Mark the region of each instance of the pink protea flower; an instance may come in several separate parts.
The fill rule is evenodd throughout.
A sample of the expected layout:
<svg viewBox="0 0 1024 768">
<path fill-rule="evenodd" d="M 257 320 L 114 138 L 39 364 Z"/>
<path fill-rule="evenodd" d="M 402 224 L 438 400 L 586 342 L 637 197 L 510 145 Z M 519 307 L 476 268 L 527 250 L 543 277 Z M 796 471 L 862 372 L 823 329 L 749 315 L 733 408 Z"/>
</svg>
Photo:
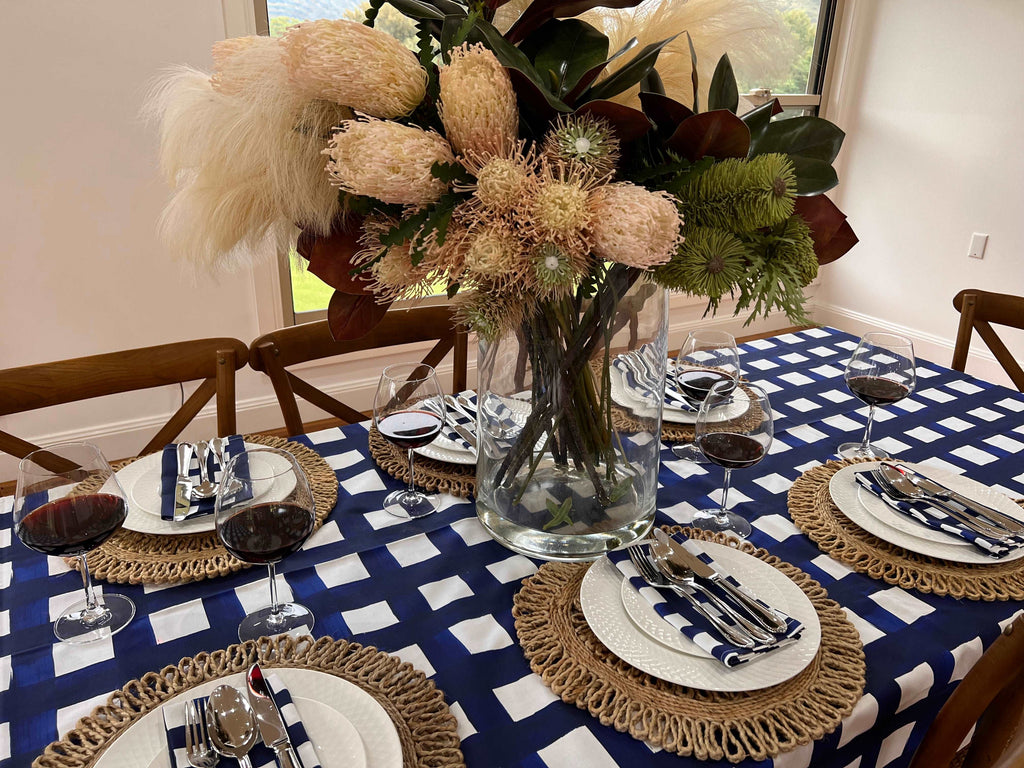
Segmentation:
<svg viewBox="0 0 1024 768">
<path fill-rule="evenodd" d="M 454 158 L 447 142 L 435 132 L 384 120 L 345 120 L 325 151 L 330 158 L 326 167 L 333 184 L 352 194 L 372 197 L 387 203 L 421 205 L 436 201 L 446 189 L 445 183 L 431 175 L 431 167 L 436 162 L 453 163 Z"/>
<path fill-rule="evenodd" d="M 486 155 L 503 155 L 514 146 L 518 130 L 518 109 L 510 78 L 493 53 L 481 44 L 464 45 L 452 50 L 450 64 L 442 68 L 439 76 L 440 102 L 438 109 L 449 140 L 458 153 L 470 151 Z"/>
<path fill-rule="evenodd" d="M 426 73 L 413 53 L 388 34 L 356 22 L 340 19 L 314 21 L 293 26 L 281 38 L 284 59 L 293 82 L 308 98 L 334 101 L 374 117 L 391 118 L 410 114 L 423 99 L 427 80 Z"/>
<path fill-rule="evenodd" d="M 600 258 L 644 269 L 668 262 L 682 241 L 681 230 L 683 220 L 671 196 L 664 192 L 653 192 L 628 182 L 600 186 L 590 194 L 590 206 L 592 214 L 590 229 L 594 254 Z"/>
</svg>

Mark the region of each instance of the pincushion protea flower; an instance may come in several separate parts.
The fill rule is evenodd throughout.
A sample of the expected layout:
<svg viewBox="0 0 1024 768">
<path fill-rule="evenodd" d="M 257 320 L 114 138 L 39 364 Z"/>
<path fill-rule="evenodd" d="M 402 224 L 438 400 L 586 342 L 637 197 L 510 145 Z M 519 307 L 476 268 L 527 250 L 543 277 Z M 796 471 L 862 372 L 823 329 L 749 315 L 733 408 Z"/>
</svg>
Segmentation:
<svg viewBox="0 0 1024 768">
<path fill-rule="evenodd" d="M 436 201 L 446 189 L 446 184 L 430 174 L 434 162 L 453 163 L 454 159 L 449 144 L 435 132 L 384 120 L 345 120 L 324 153 L 331 157 L 326 166 L 333 184 L 352 194 L 373 197 L 386 203 L 420 205 Z"/>
<path fill-rule="evenodd" d="M 442 68 L 439 76 L 440 98 L 438 109 L 447 137 L 458 153 L 474 152 L 486 155 L 503 155 L 513 147 L 517 139 L 519 118 L 515 95 L 509 76 L 491 51 L 480 44 L 462 46 L 452 50 L 450 64 Z"/>
<path fill-rule="evenodd" d="M 668 262 L 682 241 L 680 231 L 683 221 L 671 196 L 663 192 L 653 192 L 630 183 L 618 183 L 598 187 L 591 196 L 590 204 L 593 215 L 590 230 L 595 255 L 608 260 L 644 269 Z"/>
<path fill-rule="evenodd" d="M 352 21 L 343 20 L 319 20 L 300 24 L 290 28 L 281 39 L 286 63 L 293 82 L 307 97 L 334 101 L 375 117 L 392 118 L 410 114 L 424 98 L 427 76 L 413 53 L 388 34 Z"/>
<path fill-rule="evenodd" d="M 588 115 L 561 116 L 544 139 L 544 153 L 550 161 L 578 165 L 595 178 L 604 178 L 614 173 L 619 156 L 619 142 L 607 121 Z"/>
</svg>

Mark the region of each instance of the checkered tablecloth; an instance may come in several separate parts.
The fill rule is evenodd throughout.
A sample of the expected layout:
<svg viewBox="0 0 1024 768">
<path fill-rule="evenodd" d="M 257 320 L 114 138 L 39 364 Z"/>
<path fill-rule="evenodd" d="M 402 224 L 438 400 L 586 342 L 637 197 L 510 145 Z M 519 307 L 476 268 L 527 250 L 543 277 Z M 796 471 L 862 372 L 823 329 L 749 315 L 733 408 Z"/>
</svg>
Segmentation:
<svg viewBox="0 0 1024 768">
<path fill-rule="evenodd" d="M 366 424 L 310 434 L 299 439 L 319 452 L 336 472 L 340 486 L 338 504 L 321 530 L 279 566 L 282 599 L 292 595 L 316 612 L 315 636 L 348 637 L 398 655 L 431 676 L 459 719 L 463 752 L 470 767 L 697 766 L 697 761 L 656 751 L 561 701 L 531 672 L 517 643 L 510 606 L 519 582 L 539 565 L 494 543 L 477 521 L 472 503 L 447 496 L 438 515 L 404 522 L 381 511 L 383 497 L 400 484 L 378 469 L 368 455 Z M 786 511 L 786 492 L 800 473 L 831 458 L 837 443 L 861 437 L 867 411 L 845 388 L 842 372 L 856 338 L 823 328 L 753 342 L 743 346 L 744 375 L 769 391 L 778 419 L 774 449 L 760 465 L 733 473 L 732 505 L 754 522 L 753 542 L 812 574 L 843 607 L 863 638 L 867 662 L 867 691 L 851 716 L 827 738 L 762 764 L 785 768 L 873 768 L 905 766 L 921 736 L 950 691 L 1024 604 L 961 601 L 905 591 L 856 573 L 823 554 L 795 528 Z M 230 646 L 242 615 L 267 603 L 266 571 L 259 567 L 225 578 L 174 587 L 97 586 L 130 595 L 140 610 L 130 626 L 107 642 L 82 648 L 55 643 L 49 622 L 80 595 L 81 579 L 61 562 L 26 549 L 11 533 L 10 499 L 4 499 L 0 517 L 0 766 L 24 766 L 126 681 L 199 652 Z M 918 389 L 910 398 L 878 412 L 873 438 L 901 458 L 967 474 L 1014 497 L 1024 497 L 1024 396 L 920 360 Z M 676 460 L 666 448 L 662 452 L 657 523 L 687 523 L 693 511 L 717 499 L 723 471 Z"/>
</svg>

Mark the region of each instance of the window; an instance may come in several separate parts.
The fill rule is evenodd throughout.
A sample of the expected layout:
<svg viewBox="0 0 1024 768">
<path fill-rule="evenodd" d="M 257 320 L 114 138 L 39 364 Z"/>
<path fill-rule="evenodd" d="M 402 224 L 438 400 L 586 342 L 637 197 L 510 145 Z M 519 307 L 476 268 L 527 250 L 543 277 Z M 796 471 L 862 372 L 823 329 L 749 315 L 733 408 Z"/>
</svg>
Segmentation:
<svg viewBox="0 0 1024 768">
<path fill-rule="evenodd" d="M 778 47 L 779 59 L 769 73 L 759 66 L 755 72 L 745 72 L 738 65 L 736 71 L 739 89 L 755 107 L 777 97 L 785 110 L 774 119 L 817 114 L 827 85 L 826 64 L 839 0 L 763 0 L 779 13 L 781 24 L 791 38 L 791 46 Z M 362 22 L 365 3 L 358 0 L 253 0 L 257 27 L 261 34 L 280 35 L 290 26 L 301 21 L 323 18 L 349 18 Z M 293 252 L 290 256 L 288 269 L 281 268 L 279 277 L 282 288 L 285 321 L 302 322 L 323 318 L 333 289 L 305 270 L 305 260 Z M 412 21 L 385 4 L 377 19 L 377 26 L 412 47 L 415 39 L 415 28 Z"/>
</svg>

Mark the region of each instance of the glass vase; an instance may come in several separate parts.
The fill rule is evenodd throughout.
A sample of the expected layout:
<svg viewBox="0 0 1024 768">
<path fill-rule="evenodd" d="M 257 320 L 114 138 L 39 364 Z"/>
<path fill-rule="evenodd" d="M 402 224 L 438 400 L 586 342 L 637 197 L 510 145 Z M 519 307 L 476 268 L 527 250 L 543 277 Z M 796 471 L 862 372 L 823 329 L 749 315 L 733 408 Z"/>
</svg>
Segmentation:
<svg viewBox="0 0 1024 768">
<path fill-rule="evenodd" d="M 478 362 L 479 450 L 477 468 L 477 514 L 494 539 L 516 552 L 547 560 L 572 561 L 594 559 L 608 551 L 644 536 L 653 525 L 659 464 L 661 413 L 667 362 L 667 291 L 639 279 L 632 269 L 613 272 L 588 301 L 570 297 L 545 301 L 516 330 L 490 342 L 481 341 Z"/>
</svg>

